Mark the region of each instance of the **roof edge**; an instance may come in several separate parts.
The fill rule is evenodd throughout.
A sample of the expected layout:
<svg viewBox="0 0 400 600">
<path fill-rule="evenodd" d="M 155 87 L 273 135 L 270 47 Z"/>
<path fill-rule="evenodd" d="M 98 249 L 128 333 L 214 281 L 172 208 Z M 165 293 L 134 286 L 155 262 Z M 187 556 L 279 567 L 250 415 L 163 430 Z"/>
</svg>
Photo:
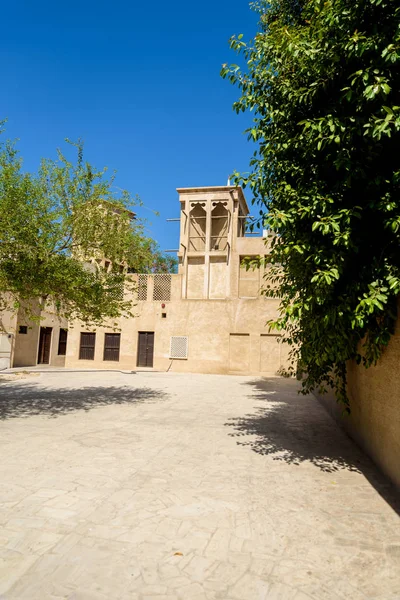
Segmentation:
<svg viewBox="0 0 400 600">
<path fill-rule="evenodd" d="M 245 209 L 249 212 L 249 208 L 241 186 L 201 186 L 199 187 L 176 188 L 177 194 L 189 193 L 187 194 L 203 192 L 205 193 L 210 192 L 227 191 L 229 192 L 234 191 L 238 191 L 240 203 L 243 204 Z"/>
</svg>

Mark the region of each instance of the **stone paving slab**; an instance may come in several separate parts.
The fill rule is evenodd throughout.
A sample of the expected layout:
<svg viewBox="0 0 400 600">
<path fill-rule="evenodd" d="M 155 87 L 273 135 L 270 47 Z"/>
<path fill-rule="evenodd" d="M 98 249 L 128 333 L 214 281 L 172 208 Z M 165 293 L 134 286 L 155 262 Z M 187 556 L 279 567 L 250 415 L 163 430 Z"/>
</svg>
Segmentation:
<svg viewBox="0 0 400 600">
<path fill-rule="evenodd" d="M 59 600 L 156 600 L 400 600 L 400 535 L 396 493 L 365 456 L 336 425 L 314 398 L 297 395 L 297 382 L 277 378 L 255 379 L 251 377 L 150 373 L 71 373 L 47 372 L 36 378 L 2 383 L 0 387 L 0 526 L 0 599 Z"/>
</svg>

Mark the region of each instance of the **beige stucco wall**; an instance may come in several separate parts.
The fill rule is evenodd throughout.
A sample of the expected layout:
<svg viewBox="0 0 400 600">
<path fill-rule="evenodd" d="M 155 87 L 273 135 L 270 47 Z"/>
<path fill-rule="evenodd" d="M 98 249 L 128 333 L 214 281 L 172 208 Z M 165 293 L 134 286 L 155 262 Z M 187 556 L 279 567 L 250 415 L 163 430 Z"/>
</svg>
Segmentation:
<svg viewBox="0 0 400 600">
<path fill-rule="evenodd" d="M 242 219 L 248 214 L 248 208 L 241 189 L 228 186 L 209 188 L 188 188 L 178 190 L 181 209 L 179 249 L 179 273 L 172 276 L 170 301 L 154 302 L 152 292 L 154 281 L 150 276 L 147 283 L 147 300 L 138 301 L 135 307 L 136 317 L 118 321 L 118 328 L 121 333 L 120 358 L 118 362 L 103 361 L 105 333 L 113 331 L 112 327 L 97 328 L 94 360 L 79 360 L 80 333 L 86 330 L 77 322 L 70 328 L 66 362 L 66 367 L 137 369 L 138 332 L 154 332 L 154 369 L 163 370 L 212 373 L 233 373 L 276 374 L 281 366 L 286 366 L 286 353 L 277 335 L 268 335 L 267 320 L 277 316 L 278 300 L 260 297 L 263 270 L 247 271 L 240 268 L 240 260 L 245 256 L 259 256 L 267 253 L 266 240 L 261 237 L 243 237 Z M 172 336 L 188 336 L 189 355 L 187 359 L 170 359 L 170 345 Z M 226 231 L 226 238 L 216 246 L 212 241 L 217 230 Z M 225 225 L 218 221 L 213 221 L 213 214 L 227 213 Z M 204 237 L 199 244 L 198 236 L 203 231 Z"/>
<path fill-rule="evenodd" d="M 343 409 L 336 402 L 333 394 L 318 397 L 329 411 L 342 425 L 348 432 L 391 480 L 400 487 L 400 337 L 400 318 L 395 332 L 377 365 L 367 369 L 354 363 L 348 363 L 348 393 L 350 401 L 351 413 L 349 417 L 341 415 Z"/>
<path fill-rule="evenodd" d="M 40 311 L 38 303 L 31 303 L 30 310 L 40 321 L 30 319 L 29 314 L 23 307 L 16 311 L 7 310 L 2 312 L 0 316 L 0 330 L 11 336 L 11 351 L 10 366 L 15 367 L 35 366 L 37 364 L 40 327 L 51 327 L 52 331 L 50 351 L 50 365 L 61 367 L 65 365 L 65 356 L 58 356 L 58 347 L 60 328 L 68 328 L 68 322 L 64 319 L 59 319 L 55 314 L 50 311 Z M 20 333 L 19 328 L 22 324 L 27 326 L 27 333 Z"/>
<path fill-rule="evenodd" d="M 275 374 L 285 363 L 285 353 L 276 335 L 268 335 L 266 321 L 277 316 L 278 301 L 260 297 L 263 271 L 240 270 L 240 261 L 245 256 L 258 256 L 268 252 L 263 237 L 245 237 L 244 219 L 250 213 L 242 190 L 233 186 L 219 186 L 207 188 L 187 188 L 178 190 L 180 206 L 179 274 L 172 276 L 170 296 L 161 275 L 149 276 L 140 275 L 141 286 L 140 299 L 131 297 L 137 315 L 133 318 L 119 320 L 117 326 L 121 334 L 120 358 L 118 362 L 103 360 L 105 333 L 114 331 L 114 323 L 96 329 L 95 357 L 91 361 L 79 359 L 80 334 L 86 328 L 78 323 L 70 323 L 66 357 L 58 356 L 59 327 L 68 327 L 49 312 L 41 314 L 41 323 L 25 323 L 21 314 L 17 323 L 31 326 L 27 334 L 16 334 L 14 366 L 36 365 L 41 327 L 51 327 L 50 365 L 84 368 L 110 368 L 135 369 L 137 365 L 138 332 L 155 332 L 154 369 L 166 370 L 221 373 L 231 372 Z M 170 359 L 170 345 L 172 336 L 188 336 L 189 354 L 188 359 Z M 200 246 L 197 238 L 190 238 L 190 230 L 195 236 L 204 234 Z"/>
<path fill-rule="evenodd" d="M 0 331 L 7 333 L 15 333 L 17 325 L 17 311 L 5 310 L 0 313 Z"/>
<path fill-rule="evenodd" d="M 188 299 L 201 299 L 205 297 L 204 283 L 205 271 L 205 261 L 204 257 L 193 257 L 188 259 L 187 276 L 186 282 L 187 286 L 186 294 Z"/>
<path fill-rule="evenodd" d="M 400 487 L 400 340 L 400 320 L 398 320 L 396 331 L 389 344 L 376 366 L 366 369 L 353 363 L 348 366 L 348 389 L 351 405 L 351 429 L 355 438 L 364 449 L 390 478 Z"/>
<path fill-rule="evenodd" d="M 30 325 L 27 331 L 27 334 L 22 334 L 16 333 L 13 367 L 35 366 L 37 362 L 39 331 L 39 327 L 36 323 Z"/>
<path fill-rule="evenodd" d="M 223 299 L 227 297 L 228 275 L 228 271 L 226 267 L 226 258 L 222 257 L 211 257 L 209 267 L 210 271 L 209 280 L 209 291 L 208 295 L 210 299 Z"/>
<path fill-rule="evenodd" d="M 278 301 L 264 298 L 186 299 L 181 298 L 182 275 L 172 275 L 171 302 L 151 301 L 151 279 L 148 288 L 148 301 L 136 301 L 134 311 L 137 317 L 119 320 L 118 325 L 121 335 L 120 361 L 103 361 L 104 341 L 104 334 L 113 331 L 112 324 L 108 327 L 96 328 L 95 360 L 79 360 L 80 332 L 89 330 L 77 322 L 70 325 L 68 339 L 66 362 L 66 367 L 89 368 L 113 368 L 134 370 L 137 366 L 138 331 L 155 332 L 154 369 L 161 370 L 213 373 L 241 372 L 275 374 L 285 360 L 284 350 L 276 335 L 269 336 L 267 345 L 263 336 L 269 332 L 265 321 L 276 316 Z M 187 360 L 170 359 L 170 336 L 188 336 L 189 355 Z M 241 349 L 236 339 L 232 339 L 232 334 L 245 334 L 246 340 L 246 347 Z M 268 356 L 261 361 L 261 348 L 268 351 Z M 164 312 L 166 318 L 161 317 Z"/>
<path fill-rule="evenodd" d="M 23 306 L 18 312 L 17 327 L 15 337 L 15 344 L 13 364 L 14 367 L 19 367 L 36 365 L 37 360 L 39 331 L 39 326 L 38 322 L 29 319 Z M 35 305 L 31 304 L 31 310 L 35 317 L 39 317 L 40 311 L 38 304 Z M 26 335 L 19 333 L 19 325 L 25 325 L 28 327 Z"/>
<path fill-rule="evenodd" d="M 15 337 L 17 329 L 17 311 L 6 310 L 0 314 L 0 370 L 8 368 L 13 364 L 13 360 L 15 347 Z"/>
<path fill-rule="evenodd" d="M 51 327 L 52 329 L 51 345 L 50 350 L 50 360 L 49 365 L 57 367 L 61 367 L 65 366 L 65 356 L 61 355 L 60 357 L 58 354 L 58 349 L 60 330 L 62 328 L 68 329 L 68 322 L 64 319 L 60 319 L 52 313 L 44 312 L 42 315 L 42 319 L 39 326 L 46 327 Z M 67 339 L 67 347 L 68 345 L 68 337 Z"/>
<path fill-rule="evenodd" d="M 138 331 L 155 332 L 154 369 L 160 370 L 213 373 L 241 372 L 275 374 L 280 366 L 281 347 L 276 336 L 271 336 L 271 346 L 275 343 L 277 347 L 271 350 L 271 358 L 260 362 L 260 351 L 264 341 L 261 334 L 268 331 L 265 325 L 266 320 L 276 315 L 276 301 L 262 298 L 254 299 L 237 299 L 224 300 L 186 300 L 166 303 L 163 309 L 160 302 L 144 302 L 137 305 L 136 310 L 138 314 L 137 318 L 120 320 L 121 339 L 120 358 L 119 363 L 103 361 L 104 334 L 112 331 L 112 327 L 96 328 L 96 337 L 95 360 L 79 360 L 80 333 L 87 330 L 75 322 L 69 332 L 66 362 L 66 367 L 136 369 L 137 357 Z M 189 356 L 187 360 L 175 360 L 171 363 L 169 356 L 171 336 L 189 336 Z M 245 354 L 231 338 L 231 334 L 247 334 Z M 166 313 L 166 318 L 162 318 L 162 313 Z"/>
</svg>

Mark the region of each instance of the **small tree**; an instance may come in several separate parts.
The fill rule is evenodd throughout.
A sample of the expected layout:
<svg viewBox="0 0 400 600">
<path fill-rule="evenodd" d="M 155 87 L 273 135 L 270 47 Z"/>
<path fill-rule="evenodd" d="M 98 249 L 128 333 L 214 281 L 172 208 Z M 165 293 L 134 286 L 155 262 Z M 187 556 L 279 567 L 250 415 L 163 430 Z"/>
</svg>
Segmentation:
<svg viewBox="0 0 400 600">
<path fill-rule="evenodd" d="M 0 287 L 2 309 L 23 306 L 30 308 L 39 298 L 42 307 L 53 306 L 59 315 L 71 319 L 78 319 L 88 324 L 97 325 L 108 319 L 132 315 L 132 300 L 120 293 L 123 286 L 133 289 L 132 278 L 126 277 L 126 266 L 137 272 L 148 272 L 154 263 L 154 241 L 144 235 L 143 222 L 133 218 L 132 208 L 139 203 L 126 192 L 114 193 L 113 178 L 105 178 L 105 169 L 99 172 L 84 160 L 82 143 L 73 144 L 77 154 L 76 162 L 70 162 L 62 152 L 58 150 L 58 161 L 42 160 L 37 174 L 22 172 L 22 162 L 13 143 L 7 142 L 0 146 Z M 95 258 L 109 261 L 109 268 L 94 268 Z"/>
<path fill-rule="evenodd" d="M 159 248 L 158 244 L 154 243 L 151 247 L 152 261 L 150 265 L 149 272 L 156 274 L 169 273 L 177 273 L 178 261 L 176 257 L 170 254 L 165 253 Z"/>
<path fill-rule="evenodd" d="M 340 399 L 346 403 L 346 362 L 353 358 L 367 367 L 376 362 L 391 336 L 396 318 L 396 300 L 400 290 L 400 6 L 396 0 L 263 0 L 254 6 L 260 15 L 259 31 L 248 45 L 240 37 L 231 39 L 231 48 L 244 55 L 247 62 L 243 70 L 235 65 L 223 67 L 222 75 L 240 88 L 242 96 L 234 106 L 237 112 L 251 110 L 256 117 L 247 135 L 258 144 L 251 162 L 252 173 L 242 176 L 236 174 L 236 181 L 250 187 L 260 208 L 261 219 L 277 233 L 269 260 L 274 281 L 266 284 L 265 295 L 281 298 L 280 317 L 269 326 L 285 331 L 286 341 L 292 345 L 292 366 L 304 374 L 303 391 L 335 385 Z"/>
</svg>

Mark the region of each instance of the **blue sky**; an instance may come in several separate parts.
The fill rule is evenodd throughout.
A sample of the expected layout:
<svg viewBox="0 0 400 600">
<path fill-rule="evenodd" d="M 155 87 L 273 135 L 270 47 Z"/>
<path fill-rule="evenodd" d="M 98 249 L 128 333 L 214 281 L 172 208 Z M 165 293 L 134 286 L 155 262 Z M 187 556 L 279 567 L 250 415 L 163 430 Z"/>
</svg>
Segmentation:
<svg viewBox="0 0 400 600">
<path fill-rule="evenodd" d="M 57 147 L 62 146 L 64 138 L 84 138 L 87 159 L 98 168 L 105 166 L 118 171 L 116 185 L 139 194 L 145 206 L 138 213 L 150 220 L 151 233 L 163 249 L 177 247 L 177 226 L 165 222 L 165 218 L 178 216 L 177 187 L 226 184 L 228 175 L 235 169 L 246 171 L 254 148 L 242 133 L 249 123 L 249 117 L 237 116 L 231 109 L 239 91 L 218 76 L 223 62 L 236 62 L 235 54 L 228 48 L 228 39 L 233 34 L 255 35 L 257 19 L 246 0 L 205 0 L 196 4 L 179 0 L 168 3 L 157 0 L 151 2 L 86 0 L 57 3 L 44 0 L 38 3 L 30 1 L 5 3 L 2 9 L 2 29 L 0 43 L 3 92 L 1 96 L 0 119 L 8 117 L 7 137 L 20 138 L 19 146 L 28 170 L 36 169 L 41 156 L 53 158 Z M 151 210 L 160 211 L 160 217 L 153 217 Z"/>
</svg>

